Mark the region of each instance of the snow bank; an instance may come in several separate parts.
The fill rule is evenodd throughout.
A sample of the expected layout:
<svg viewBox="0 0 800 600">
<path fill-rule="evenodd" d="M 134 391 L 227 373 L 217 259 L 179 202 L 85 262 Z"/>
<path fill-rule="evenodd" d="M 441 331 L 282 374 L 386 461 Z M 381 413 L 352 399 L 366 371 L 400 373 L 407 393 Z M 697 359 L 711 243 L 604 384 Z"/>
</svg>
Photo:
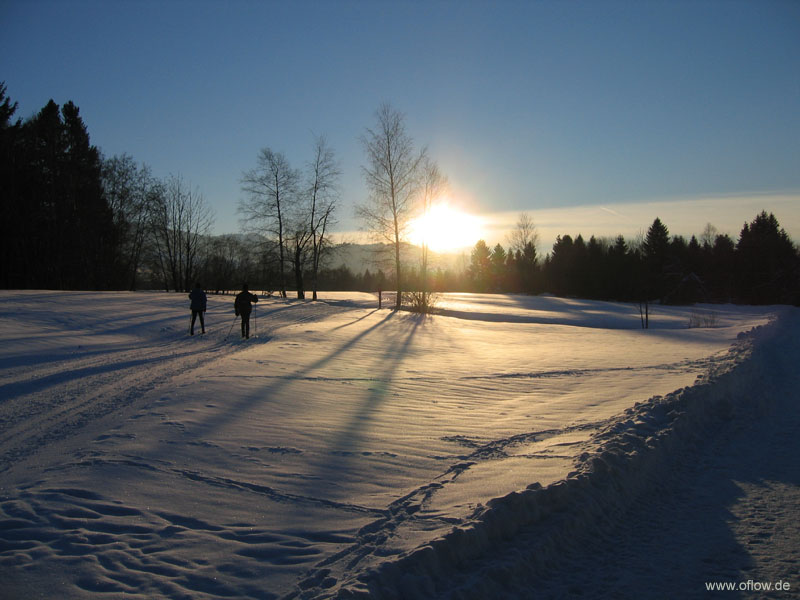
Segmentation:
<svg viewBox="0 0 800 600">
<path fill-rule="evenodd" d="M 558 562 L 562 553 L 601 526 L 607 515 L 624 511 L 653 486 L 670 486 L 681 463 L 692 459 L 692 452 L 713 436 L 716 430 L 749 419 L 768 410 L 775 396 L 775 370 L 791 368 L 791 357 L 784 350 L 796 345 L 800 324 L 797 313 L 787 309 L 774 322 L 741 334 L 725 356 L 693 385 L 663 396 L 655 396 L 628 409 L 592 437 L 591 449 L 580 456 L 575 469 L 566 479 L 542 488 L 538 483 L 493 500 L 478 508 L 466 524 L 404 555 L 345 581 L 326 580 L 324 569 L 302 584 L 300 597 L 429 598 L 433 597 L 486 598 L 502 593 L 509 581 L 532 581 Z M 518 542 L 513 557 L 502 547 L 512 536 Z"/>
</svg>

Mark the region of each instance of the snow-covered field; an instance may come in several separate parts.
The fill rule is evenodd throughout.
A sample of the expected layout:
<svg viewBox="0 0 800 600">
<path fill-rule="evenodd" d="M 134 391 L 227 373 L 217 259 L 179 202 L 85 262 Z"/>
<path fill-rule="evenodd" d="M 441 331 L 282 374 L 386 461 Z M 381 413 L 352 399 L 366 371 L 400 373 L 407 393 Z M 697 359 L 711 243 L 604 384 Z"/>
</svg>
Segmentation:
<svg viewBox="0 0 800 600">
<path fill-rule="evenodd" d="M 798 375 L 800 311 L 786 307 L 654 307 L 649 330 L 641 330 L 637 306 L 540 297 L 455 294 L 442 296 L 442 314 L 427 316 L 378 309 L 373 295 L 324 293 L 319 303 L 263 299 L 254 316 L 255 337 L 243 342 L 234 324 L 233 298 L 209 296 L 206 336 L 188 336 L 188 300 L 184 294 L 0 291 L 0 571 L 4 598 L 312 598 L 366 594 L 380 598 L 477 597 L 706 597 L 705 582 L 787 581 L 795 594 L 800 587 Z M 696 311 L 712 317 L 714 327 L 688 328 Z"/>
</svg>

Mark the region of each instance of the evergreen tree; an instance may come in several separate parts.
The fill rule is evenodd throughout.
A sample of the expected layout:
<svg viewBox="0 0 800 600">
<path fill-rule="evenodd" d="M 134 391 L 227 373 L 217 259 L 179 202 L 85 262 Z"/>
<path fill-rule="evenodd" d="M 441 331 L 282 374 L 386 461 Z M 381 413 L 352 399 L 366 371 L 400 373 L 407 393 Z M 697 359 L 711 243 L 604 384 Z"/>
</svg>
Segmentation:
<svg viewBox="0 0 800 600">
<path fill-rule="evenodd" d="M 104 195 L 101 177 L 101 164 L 100 154 L 96 147 L 91 145 L 87 129 L 80 116 L 78 107 L 68 101 L 62 108 L 65 152 L 65 179 L 63 186 L 68 204 L 66 208 L 70 230 L 66 237 L 70 250 L 69 254 L 71 279 L 68 283 L 69 287 L 81 287 L 88 286 L 93 289 L 105 289 L 119 287 L 119 281 L 116 277 L 118 264 L 116 260 L 117 236 L 112 213 Z"/>
<path fill-rule="evenodd" d="M 506 251 L 498 242 L 492 251 L 490 259 L 491 261 L 491 290 L 495 292 L 506 291 Z"/>
<path fill-rule="evenodd" d="M 644 279 L 640 283 L 640 294 L 642 299 L 663 298 L 667 291 L 667 283 L 666 279 L 670 248 L 669 230 L 657 216 L 647 233 L 642 247 L 643 253 Z"/>
<path fill-rule="evenodd" d="M 669 235 L 669 230 L 657 216 L 648 230 L 643 244 L 644 254 L 647 259 L 658 259 L 665 260 L 668 249 L 670 240 Z"/>
<path fill-rule="evenodd" d="M 491 276 L 491 252 L 484 240 L 480 239 L 475 245 L 471 253 L 471 257 L 469 269 L 469 276 L 472 283 L 472 289 L 477 292 L 486 292 L 489 288 Z"/>
<path fill-rule="evenodd" d="M 734 241 L 726 234 L 716 235 L 711 253 L 708 278 L 712 296 L 715 301 L 722 302 L 732 302 L 734 290 L 734 279 L 736 251 Z"/>
<path fill-rule="evenodd" d="M 633 288 L 634 284 L 631 275 L 635 268 L 635 257 L 629 251 L 628 246 L 623 236 L 619 235 L 615 240 L 614 244 L 609 250 L 607 254 L 607 266 L 609 290 L 609 298 L 615 300 L 626 301 L 634 299 Z"/>
<path fill-rule="evenodd" d="M 763 210 L 750 224 L 744 223 L 736 249 L 737 280 L 737 295 L 741 301 L 756 304 L 797 302 L 797 281 L 798 259 L 795 247 L 772 213 L 768 214 Z"/>
<path fill-rule="evenodd" d="M 2 264 L 0 286 L 7 289 L 23 279 L 23 263 L 21 259 L 24 238 L 19 228 L 21 223 L 24 206 L 19 200 L 19 153 L 18 149 L 21 124 L 20 120 L 12 121 L 18 105 L 7 97 L 5 84 L 0 81 L 0 179 L 3 189 L 0 193 L 0 249 L 0 264 Z"/>
<path fill-rule="evenodd" d="M 606 270 L 605 250 L 603 245 L 595 236 L 591 236 L 586 248 L 584 263 L 581 270 L 584 280 L 584 285 L 585 295 L 592 298 L 605 299 L 609 298 L 608 284 L 609 275 Z"/>
<path fill-rule="evenodd" d="M 20 287 L 61 288 L 88 288 L 92 289 L 116 287 L 115 273 L 116 240 L 112 214 L 104 197 L 100 179 L 100 156 L 96 148 L 91 145 L 86 127 L 75 105 L 70 101 L 61 109 L 51 99 L 38 114 L 18 127 L 14 126 L 13 160 L 4 166 L 11 169 L 5 202 L 15 207 L 4 214 L 9 235 L 3 246 L 13 249 L 8 265 L 8 273 L 4 285 Z M 3 113 L 10 116 L 11 105 L 3 102 Z M 9 128 L 6 122 L 3 138 Z"/>
<path fill-rule="evenodd" d="M 574 267 L 575 245 L 570 235 L 564 235 L 563 237 L 559 235 L 556 238 L 552 251 L 546 264 L 546 276 L 547 282 L 554 294 L 563 295 L 570 295 L 573 293 L 574 285 L 573 277 L 574 273 Z"/>
<path fill-rule="evenodd" d="M 537 279 L 538 271 L 538 258 L 535 243 L 529 242 L 524 245 L 516 262 L 522 291 L 531 294 L 539 291 Z"/>
</svg>

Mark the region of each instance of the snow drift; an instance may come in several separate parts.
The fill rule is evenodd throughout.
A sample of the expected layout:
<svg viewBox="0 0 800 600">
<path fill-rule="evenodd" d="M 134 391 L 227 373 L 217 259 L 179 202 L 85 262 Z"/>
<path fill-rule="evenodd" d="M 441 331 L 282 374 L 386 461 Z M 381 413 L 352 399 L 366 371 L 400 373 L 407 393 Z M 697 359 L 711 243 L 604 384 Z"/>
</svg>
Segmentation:
<svg viewBox="0 0 800 600">
<path fill-rule="evenodd" d="M 527 582 L 533 584 L 545 571 L 555 566 L 564 552 L 601 527 L 608 514 L 625 512 L 644 492 L 670 485 L 682 460 L 690 460 L 696 448 L 709 442 L 719 428 L 759 416 L 771 408 L 780 393 L 780 372 L 791 370 L 799 357 L 795 342 L 800 334 L 800 320 L 795 312 L 786 311 L 771 323 L 742 334 L 726 355 L 693 385 L 636 404 L 590 437 L 593 448 L 581 455 L 574 470 L 567 478 L 544 487 L 537 484 L 492 500 L 475 511 L 467 523 L 397 559 L 324 590 L 326 570 L 314 574 L 304 585 L 317 584 L 298 597 L 378 598 L 397 599 L 446 597 L 469 598 L 500 597 Z"/>
</svg>

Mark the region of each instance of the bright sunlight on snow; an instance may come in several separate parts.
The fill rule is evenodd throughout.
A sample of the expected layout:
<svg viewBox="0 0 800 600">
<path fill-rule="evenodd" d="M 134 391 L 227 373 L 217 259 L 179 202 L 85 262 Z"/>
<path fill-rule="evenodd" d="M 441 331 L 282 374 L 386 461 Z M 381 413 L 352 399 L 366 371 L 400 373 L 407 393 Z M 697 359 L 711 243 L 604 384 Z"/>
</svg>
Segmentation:
<svg viewBox="0 0 800 600">
<path fill-rule="evenodd" d="M 232 296 L 210 296 L 205 335 L 188 336 L 188 299 L 177 293 L 1 292 L 0 297 L 0 558 L 6 589 L 18 597 L 85 597 L 320 598 L 361 591 L 385 598 L 445 597 L 459 589 L 464 597 L 490 597 L 501 583 L 518 597 L 514 573 L 531 573 L 567 539 L 545 517 L 559 506 L 575 517 L 569 536 L 580 536 L 608 505 L 621 506 L 664 468 L 660 440 L 689 447 L 684 438 L 704 434 L 725 390 L 750 389 L 756 364 L 748 331 L 779 318 L 784 330 L 797 329 L 797 310 L 777 307 L 654 307 L 648 331 L 641 329 L 637 306 L 542 297 L 453 294 L 442 297 L 440 314 L 428 316 L 379 309 L 371 294 L 326 293 L 318 303 L 263 298 L 251 319 L 252 339 L 240 340 L 234 322 Z M 689 328 L 692 312 L 714 313 L 714 328 Z M 533 558 L 522 567 L 495 544 Z M 506 577 L 475 577 L 495 565 Z M 556 597 L 563 591 L 555 581 L 549 589 Z"/>
</svg>

